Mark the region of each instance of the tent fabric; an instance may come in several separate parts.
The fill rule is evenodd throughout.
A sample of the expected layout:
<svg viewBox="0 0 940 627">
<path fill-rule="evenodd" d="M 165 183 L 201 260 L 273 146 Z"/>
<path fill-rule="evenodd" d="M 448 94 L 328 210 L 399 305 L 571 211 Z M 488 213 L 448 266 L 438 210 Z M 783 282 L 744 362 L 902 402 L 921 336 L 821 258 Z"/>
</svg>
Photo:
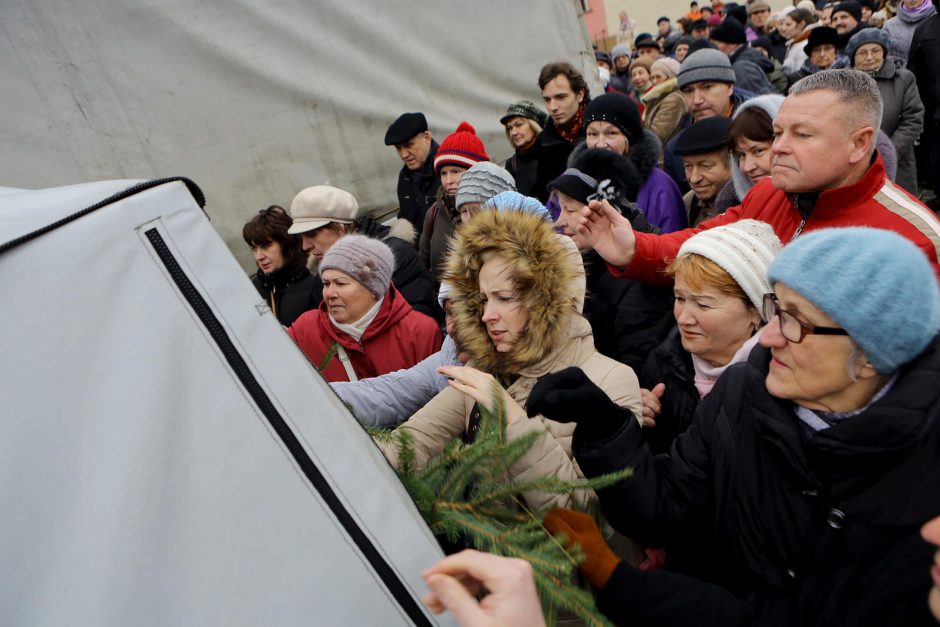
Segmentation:
<svg viewBox="0 0 940 627">
<path fill-rule="evenodd" d="M 523 98 L 539 102 L 538 71 L 546 61 L 567 60 L 580 65 L 592 81 L 595 63 L 573 0 L 481 0 L 470 3 L 444 3 L 434 0 L 272 0 L 268 2 L 208 0 L 195 3 L 184 0 L 101 2 L 6 0 L 0 4 L 0 81 L 9 87 L 0 93 L 0 140 L 9 147 L 0 158 L 1 185 L 23 188 L 45 188 L 102 179 L 136 179 L 186 175 L 198 181 L 211 200 L 207 208 L 214 224 L 246 268 L 251 267 L 249 251 L 240 238 L 241 226 L 258 210 L 271 204 L 289 205 L 294 194 L 307 186 L 328 183 L 352 191 L 365 211 L 396 208 L 396 180 L 401 161 L 383 142 L 386 127 L 403 111 L 424 111 L 438 141 L 468 119 L 483 138 L 494 161 L 512 155 L 498 120 L 509 104 Z"/>
<path fill-rule="evenodd" d="M 419 574 L 442 554 L 392 469 L 354 418 L 288 338 L 209 223 L 182 180 L 155 184 L 0 253 L 0 279 L 7 288 L 0 338 L 0 369 L 4 374 L 0 448 L 0 621 L 5 625 L 82 625 L 433 624 L 437 621 L 419 603 L 425 589 Z M 0 195 L 0 246 L 117 194 L 139 181 L 122 180 Z"/>
</svg>

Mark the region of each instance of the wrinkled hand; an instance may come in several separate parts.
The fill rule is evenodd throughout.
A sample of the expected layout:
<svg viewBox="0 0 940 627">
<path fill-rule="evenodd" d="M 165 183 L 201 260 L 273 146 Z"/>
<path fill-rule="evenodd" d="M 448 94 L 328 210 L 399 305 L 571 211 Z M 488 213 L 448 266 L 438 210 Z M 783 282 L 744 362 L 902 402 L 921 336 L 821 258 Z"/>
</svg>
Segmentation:
<svg viewBox="0 0 940 627">
<path fill-rule="evenodd" d="M 438 372 L 449 379 L 449 385 L 472 398 L 481 406 L 492 412 L 495 410 L 497 398 L 501 398 L 506 410 L 506 418 L 507 422 L 524 417 L 525 413 L 522 408 L 496 380 L 492 375 L 468 366 L 443 366 L 438 368 Z"/>
<path fill-rule="evenodd" d="M 592 441 L 605 439 L 621 428 L 625 419 L 633 414 L 615 404 L 608 395 L 587 377 L 581 369 L 574 367 L 568 367 L 558 372 L 545 375 L 538 380 L 529 395 L 527 403 L 527 412 L 529 416 L 541 415 L 557 422 L 577 422 L 576 433 L 581 441 Z"/>
<path fill-rule="evenodd" d="M 665 391 L 665 383 L 658 383 L 651 391 L 641 387 L 641 399 L 643 407 L 641 426 L 646 427 L 656 427 L 656 419 L 660 414 L 662 409 L 661 404 L 661 399 Z"/>
<path fill-rule="evenodd" d="M 570 221 L 571 227 L 591 245 L 605 261 L 616 267 L 626 267 L 632 259 L 635 251 L 636 236 L 629 220 L 625 217 L 606 200 L 593 200 Z"/>
<path fill-rule="evenodd" d="M 543 525 L 552 535 L 565 534 L 568 547 L 579 544 L 586 558 L 579 566 L 580 571 L 594 588 L 599 590 L 604 588 L 621 560 L 608 546 L 599 528 L 591 516 L 568 509 L 555 509 L 548 513 L 543 520 Z"/>
<path fill-rule="evenodd" d="M 471 550 L 465 550 L 441 560 L 422 575 L 431 591 L 423 599 L 426 606 L 437 615 L 446 610 L 451 612 L 459 624 L 465 627 L 493 627 L 505 625 L 516 627 L 545 627 L 541 606 L 537 595 L 531 566 L 523 560 L 495 556 Z M 489 593 L 480 603 L 475 597 L 484 589 Z"/>
</svg>

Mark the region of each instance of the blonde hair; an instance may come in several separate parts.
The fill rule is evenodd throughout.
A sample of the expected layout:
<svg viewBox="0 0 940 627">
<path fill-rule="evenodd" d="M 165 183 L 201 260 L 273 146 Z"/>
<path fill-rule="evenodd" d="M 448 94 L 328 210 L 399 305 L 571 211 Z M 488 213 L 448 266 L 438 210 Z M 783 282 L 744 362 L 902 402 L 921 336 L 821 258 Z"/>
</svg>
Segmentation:
<svg viewBox="0 0 940 627">
<path fill-rule="evenodd" d="M 510 132 L 509 128 L 508 123 L 514 119 L 519 118 L 525 120 L 533 131 L 537 135 L 542 132 L 543 128 L 535 121 L 529 118 L 520 115 L 518 116 L 514 116 L 508 120 L 507 119 L 507 124 L 504 124 L 504 129 L 507 140 L 512 145 L 513 143 L 510 136 Z"/>
</svg>

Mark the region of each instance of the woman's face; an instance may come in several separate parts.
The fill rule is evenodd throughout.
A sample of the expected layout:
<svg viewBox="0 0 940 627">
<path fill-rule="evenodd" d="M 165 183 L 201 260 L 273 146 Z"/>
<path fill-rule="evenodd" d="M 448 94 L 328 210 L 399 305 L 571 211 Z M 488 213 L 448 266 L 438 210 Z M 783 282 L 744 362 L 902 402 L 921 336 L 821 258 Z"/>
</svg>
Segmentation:
<svg viewBox="0 0 940 627">
<path fill-rule="evenodd" d="M 726 294 L 711 286 L 692 286 L 686 282 L 681 269 L 676 275 L 674 289 L 675 297 L 674 312 L 684 349 L 716 367 L 728 364 L 747 339 L 751 337 L 760 323 L 760 315 L 755 308 L 748 306 L 739 298 Z"/>
<path fill-rule="evenodd" d="M 796 29 L 796 22 L 788 15 L 783 18 L 778 24 L 777 28 L 780 35 L 786 39 L 791 39 L 800 34 Z"/>
<path fill-rule="evenodd" d="M 668 80 L 669 78 L 661 69 L 657 68 L 651 71 L 650 80 L 651 84 L 655 86 Z"/>
<path fill-rule="evenodd" d="M 933 585 L 928 597 L 928 602 L 930 610 L 936 619 L 940 622 L 940 550 L 934 555 L 934 564 L 931 570 Z M 940 516 L 925 524 L 921 532 L 923 538 L 929 542 L 940 547 Z"/>
<path fill-rule="evenodd" d="M 823 44 L 815 47 L 810 54 L 810 62 L 814 65 L 821 69 L 827 69 L 835 63 L 836 59 L 836 48 L 831 44 Z"/>
<path fill-rule="evenodd" d="M 581 211 L 586 205 L 560 191 L 555 191 L 556 197 L 560 210 L 558 218 L 555 224 L 560 228 L 563 234 L 570 237 L 577 247 L 580 252 L 584 253 L 591 250 L 592 246 L 585 241 L 585 236 L 577 233 L 571 224 Z"/>
<path fill-rule="evenodd" d="M 446 194 L 452 196 L 456 194 L 460 179 L 467 168 L 450 165 L 446 165 L 441 168 L 440 175 L 441 184 Z"/>
<path fill-rule="evenodd" d="M 676 44 L 675 51 L 675 59 L 680 63 L 684 60 L 688 53 L 688 44 L 684 43 Z"/>
<path fill-rule="evenodd" d="M 789 342 L 781 333 L 779 317 L 775 317 L 768 324 L 761 337 L 761 345 L 771 348 L 772 358 L 766 382 L 767 389 L 774 397 L 790 400 L 808 409 L 832 412 L 837 411 L 850 411 L 858 408 L 852 405 L 856 397 L 856 384 L 850 375 L 850 367 L 854 370 L 854 364 L 850 364 L 854 352 L 850 339 L 843 335 L 806 335 L 800 343 Z M 782 283 L 775 286 L 779 309 L 789 313 L 805 325 L 839 327 L 834 321 L 801 295 Z"/>
<path fill-rule="evenodd" d="M 336 322 L 346 324 L 353 323 L 361 319 L 377 301 L 376 297 L 360 283 L 347 274 L 332 268 L 322 271 L 321 276 L 323 284 L 323 298 L 330 314 Z"/>
<path fill-rule="evenodd" d="M 613 152 L 622 155 L 626 154 L 629 149 L 629 142 L 625 134 L 615 125 L 605 121 L 597 120 L 589 123 L 586 132 L 586 144 L 588 148 L 602 148 Z"/>
<path fill-rule="evenodd" d="M 738 161 L 739 170 L 748 178 L 751 183 L 755 184 L 764 178 L 771 176 L 771 167 L 772 155 L 771 151 L 772 141 L 757 141 L 741 137 L 736 142 L 735 157 Z"/>
<path fill-rule="evenodd" d="M 460 219 L 462 224 L 467 224 L 476 213 L 479 212 L 482 207 L 482 203 L 478 202 L 466 202 L 460 206 L 459 213 Z"/>
<path fill-rule="evenodd" d="M 631 70 L 631 77 L 634 84 L 638 89 L 644 89 L 649 84 L 650 78 L 649 72 L 645 67 L 637 66 Z"/>
<path fill-rule="evenodd" d="M 483 304 L 482 320 L 495 347 L 498 352 L 509 352 L 522 335 L 527 325 L 528 313 L 524 307 L 515 286 L 508 263 L 501 257 L 493 257 L 482 265 L 479 276 L 479 283 Z"/>
<path fill-rule="evenodd" d="M 863 71 L 869 72 L 878 70 L 883 65 L 884 59 L 884 49 L 880 44 L 874 43 L 868 43 L 859 47 L 855 52 L 853 61 L 856 68 Z"/>
<path fill-rule="evenodd" d="M 256 243 L 251 246 L 251 250 L 254 258 L 260 270 L 265 274 L 271 274 L 282 268 L 285 264 L 285 260 L 282 249 L 279 243 L 274 240 L 269 243 L 262 245 Z"/>
<path fill-rule="evenodd" d="M 535 132 L 530 123 L 527 119 L 520 117 L 515 117 L 508 120 L 505 126 L 511 143 L 515 149 L 519 149 L 524 148 L 532 143 L 536 136 Z"/>
<path fill-rule="evenodd" d="M 925 4 L 929 0 L 903 0 L 903 6 L 911 10 L 919 8 Z"/>
</svg>

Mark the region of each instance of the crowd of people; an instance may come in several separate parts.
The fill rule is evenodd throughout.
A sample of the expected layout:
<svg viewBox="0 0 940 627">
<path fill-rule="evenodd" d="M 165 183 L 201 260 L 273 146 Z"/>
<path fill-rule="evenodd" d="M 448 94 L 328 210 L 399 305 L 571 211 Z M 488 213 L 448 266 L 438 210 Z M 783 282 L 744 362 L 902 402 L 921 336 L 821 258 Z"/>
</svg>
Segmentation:
<svg viewBox="0 0 940 627">
<path fill-rule="evenodd" d="M 676 23 L 661 17 L 655 33 L 632 34 L 638 25 L 621 15 L 622 43 L 595 56 L 604 93 L 592 95 L 583 73 L 564 60 L 547 63 L 536 78 L 545 106 L 521 99 L 496 112 L 513 155 L 497 164 L 469 121 L 437 142 L 423 113 L 405 113 L 391 121 L 383 140 L 403 161 L 397 182 L 398 216 L 389 226 L 362 215 L 352 193 L 323 184 L 299 191 L 288 208 L 269 206 L 246 223 L 243 234 L 259 267 L 253 283 L 298 347 L 365 425 L 391 427 L 414 443 L 414 464 L 425 465 L 454 440 L 473 441 L 484 410 L 503 410 L 508 440 L 538 435 L 510 479 L 595 477 L 631 467 L 634 476 L 604 489 L 561 495 L 531 491 L 516 495 L 518 507 L 544 515 L 545 528 L 580 546 L 587 558 L 579 567 L 608 619 L 623 625 L 916 625 L 940 618 L 940 564 L 933 556 L 940 538 L 940 221 L 929 204 L 940 180 L 939 41 L 936 0 L 801 2 L 776 12 L 763 0 L 745 3 L 695 3 Z M 524 563 L 466 551 L 448 557 L 426 573 L 432 610 L 450 609 L 465 625 L 543 624 L 530 568 Z M 399 463 L 395 438 L 376 442 L 393 466 Z M 620 553 L 607 545 L 613 531 L 639 549 Z M 597 502 L 603 522 L 581 513 Z"/>
</svg>

